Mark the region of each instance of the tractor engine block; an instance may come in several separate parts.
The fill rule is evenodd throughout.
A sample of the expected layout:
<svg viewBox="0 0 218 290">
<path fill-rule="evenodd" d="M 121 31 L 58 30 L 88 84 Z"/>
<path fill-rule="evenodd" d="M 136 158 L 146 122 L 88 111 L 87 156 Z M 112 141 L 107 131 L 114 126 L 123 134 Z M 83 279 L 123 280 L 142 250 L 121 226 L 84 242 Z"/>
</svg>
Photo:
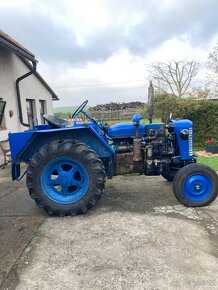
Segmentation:
<svg viewBox="0 0 218 290">
<path fill-rule="evenodd" d="M 139 173 L 149 175 L 157 175 L 161 174 L 162 168 L 175 153 L 175 147 L 172 141 L 166 137 L 165 129 L 161 128 L 161 129 L 154 132 L 146 137 L 142 138 L 127 138 L 115 139 L 114 142 L 116 153 L 114 157 L 114 171 L 116 175 L 134 173 Z"/>
</svg>

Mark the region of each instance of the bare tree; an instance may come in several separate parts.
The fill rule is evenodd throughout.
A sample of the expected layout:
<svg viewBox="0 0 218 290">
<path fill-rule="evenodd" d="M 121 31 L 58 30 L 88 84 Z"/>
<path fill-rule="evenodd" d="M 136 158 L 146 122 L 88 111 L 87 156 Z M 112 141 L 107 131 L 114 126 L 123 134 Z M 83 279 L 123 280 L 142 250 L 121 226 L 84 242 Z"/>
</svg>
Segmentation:
<svg viewBox="0 0 218 290">
<path fill-rule="evenodd" d="M 180 98 L 184 96 L 188 91 L 194 79 L 198 72 L 200 67 L 200 63 L 193 60 L 191 61 L 173 61 L 175 60 L 167 62 L 158 62 L 154 63 L 149 66 L 149 71 L 150 75 L 149 78 L 152 79 L 154 86 L 158 91 L 159 94 L 164 93 L 170 93 Z"/>
<path fill-rule="evenodd" d="M 209 58 L 208 65 L 208 72 L 209 72 L 208 76 L 208 80 L 209 86 L 211 90 L 213 93 L 217 93 L 218 91 L 218 40 L 217 43 L 215 47 L 213 49 L 209 54 L 208 60 Z"/>
<path fill-rule="evenodd" d="M 193 87 L 191 91 L 188 94 L 189 97 L 193 97 L 195 99 L 200 99 L 198 100 L 207 99 L 209 97 L 210 91 L 207 87 Z"/>
</svg>

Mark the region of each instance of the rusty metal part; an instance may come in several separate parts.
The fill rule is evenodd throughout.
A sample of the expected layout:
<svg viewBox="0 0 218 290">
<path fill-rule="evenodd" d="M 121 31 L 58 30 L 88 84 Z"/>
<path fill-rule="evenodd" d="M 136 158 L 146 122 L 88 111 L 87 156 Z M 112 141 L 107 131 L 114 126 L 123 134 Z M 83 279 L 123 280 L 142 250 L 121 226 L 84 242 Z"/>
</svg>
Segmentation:
<svg viewBox="0 0 218 290">
<path fill-rule="evenodd" d="M 142 139 L 140 138 L 135 138 L 133 141 L 133 160 L 136 161 L 141 161 L 142 159 Z"/>
<path fill-rule="evenodd" d="M 142 161 L 134 161 L 133 158 L 133 154 L 132 152 L 130 153 L 125 153 L 115 154 L 114 158 L 115 174 L 118 175 L 134 173 L 142 173 L 144 172 L 143 165 Z"/>
<path fill-rule="evenodd" d="M 152 170 L 153 162 L 152 156 L 153 158 L 153 146 L 151 145 L 147 145 L 145 149 L 144 150 L 144 168 L 146 176 L 149 172 L 153 171 Z"/>
<path fill-rule="evenodd" d="M 136 125 L 136 139 L 139 139 L 139 125 L 140 124 Z"/>
<path fill-rule="evenodd" d="M 122 145 L 117 145 L 116 148 L 116 152 L 121 152 L 119 153 L 123 152 L 126 152 L 134 150 L 133 149 L 133 145 L 131 144 L 120 144 Z"/>
<path fill-rule="evenodd" d="M 121 153 L 119 154 L 115 154 L 114 161 L 115 167 L 115 171 L 116 175 L 120 175 L 125 174 L 132 173 L 134 172 L 133 161 L 133 154 L 131 153 Z"/>
<path fill-rule="evenodd" d="M 135 173 L 144 173 L 144 168 L 142 160 L 138 161 L 133 161 L 133 169 Z"/>
</svg>

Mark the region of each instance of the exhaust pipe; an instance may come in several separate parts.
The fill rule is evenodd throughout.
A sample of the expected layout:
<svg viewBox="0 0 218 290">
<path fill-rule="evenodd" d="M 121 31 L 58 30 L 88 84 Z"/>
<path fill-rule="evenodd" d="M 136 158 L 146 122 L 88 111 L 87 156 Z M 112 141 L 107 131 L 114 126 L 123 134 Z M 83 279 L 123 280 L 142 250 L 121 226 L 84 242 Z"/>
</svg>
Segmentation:
<svg viewBox="0 0 218 290">
<path fill-rule="evenodd" d="M 152 82 L 153 81 L 149 81 L 148 94 L 148 104 L 147 102 L 148 109 L 147 107 L 148 113 L 148 119 L 149 123 L 153 123 L 152 122 L 154 107 L 154 88 Z"/>
</svg>

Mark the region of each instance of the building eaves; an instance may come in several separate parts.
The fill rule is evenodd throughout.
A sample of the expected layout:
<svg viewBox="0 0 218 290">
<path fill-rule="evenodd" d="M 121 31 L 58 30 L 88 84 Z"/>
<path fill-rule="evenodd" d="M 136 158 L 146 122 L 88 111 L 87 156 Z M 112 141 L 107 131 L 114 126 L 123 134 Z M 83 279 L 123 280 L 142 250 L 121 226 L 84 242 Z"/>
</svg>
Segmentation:
<svg viewBox="0 0 218 290">
<path fill-rule="evenodd" d="M 0 46 L 2 46 L 14 52 L 22 57 L 23 57 L 29 60 L 30 61 L 35 61 L 36 63 L 35 55 L 20 44 L 11 37 L 5 33 L 1 30 L 0 31 Z"/>
<path fill-rule="evenodd" d="M 0 31 L 0 46 L 2 46 L 5 48 L 10 50 L 19 56 L 19 58 L 23 61 L 25 65 L 31 69 L 33 68 L 32 64 L 28 61 L 30 61 L 33 63 L 37 63 L 37 60 L 35 59 L 35 55 L 24 47 L 11 37 L 5 33 L 1 30 Z M 53 100 L 59 100 L 58 96 L 56 94 L 51 88 L 37 71 L 34 74 L 39 81 L 44 85 L 51 94 Z"/>
</svg>

